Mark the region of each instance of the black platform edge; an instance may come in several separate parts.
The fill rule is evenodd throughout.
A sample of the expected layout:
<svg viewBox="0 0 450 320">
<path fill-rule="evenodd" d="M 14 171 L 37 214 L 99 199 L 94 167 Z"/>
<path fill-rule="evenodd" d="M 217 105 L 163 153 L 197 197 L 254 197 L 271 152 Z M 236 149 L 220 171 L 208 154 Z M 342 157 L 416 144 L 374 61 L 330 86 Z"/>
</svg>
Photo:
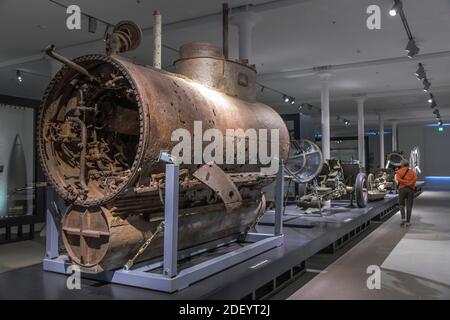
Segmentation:
<svg viewBox="0 0 450 320">
<path fill-rule="evenodd" d="M 366 220 L 364 219 L 362 223 L 358 225 L 347 233 L 343 234 L 342 236 L 337 239 L 327 247 L 320 251 L 322 253 L 328 253 L 333 254 L 338 250 L 344 247 L 356 237 L 368 229 L 372 221 L 383 221 L 389 216 L 398 211 L 398 203 L 394 203 L 389 206 L 383 206 L 379 213 L 372 215 Z"/>
<path fill-rule="evenodd" d="M 268 261 L 256 272 L 250 272 L 240 273 L 241 276 L 234 279 L 224 286 L 219 288 L 213 293 L 204 295 L 205 299 L 257 299 L 263 298 L 271 294 L 277 287 L 275 286 L 277 278 L 289 272 L 293 269 L 299 270 L 306 269 L 307 260 L 314 255 L 333 245 L 340 239 L 345 239 L 347 240 L 333 250 L 340 248 L 356 236 L 354 233 L 359 228 L 358 234 L 365 230 L 370 224 L 371 220 L 386 211 L 392 211 L 397 207 L 398 197 L 392 197 L 376 204 L 365 213 L 346 223 L 341 225 L 334 230 L 330 229 L 304 243 L 297 243 L 295 236 L 289 233 L 289 229 L 297 229 L 295 228 L 284 228 L 285 232 L 285 245 L 279 248 L 274 249 L 265 254 L 277 255 L 276 260 L 272 259 Z M 280 257 L 278 251 L 284 251 Z M 259 260 L 264 261 L 264 254 Z M 289 281 L 295 278 L 290 276 Z M 291 282 L 286 280 L 284 283 Z M 268 292 L 270 288 L 272 292 Z"/>
</svg>

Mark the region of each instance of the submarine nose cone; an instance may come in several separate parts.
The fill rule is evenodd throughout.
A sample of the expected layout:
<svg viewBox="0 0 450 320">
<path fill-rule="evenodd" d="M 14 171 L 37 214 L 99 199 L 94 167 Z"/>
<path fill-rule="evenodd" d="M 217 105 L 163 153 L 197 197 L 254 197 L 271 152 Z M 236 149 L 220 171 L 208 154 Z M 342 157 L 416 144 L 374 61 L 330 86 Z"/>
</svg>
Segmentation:
<svg viewBox="0 0 450 320">
<path fill-rule="evenodd" d="M 22 145 L 22 142 L 19 134 L 16 134 L 15 140 L 14 143 L 15 146 Z"/>
<path fill-rule="evenodd" d="M 8 205 L 8 215 L 23 215 L 27 213 L 28 204 L 27 199 L 28 195 L 16 191 L 16 189 L 23 188 L 27 183 L 27 175 L 25 155 L 20 135 L 16 134 L 11 152 L 10 157 L 7 175 Z"/>
</svg>

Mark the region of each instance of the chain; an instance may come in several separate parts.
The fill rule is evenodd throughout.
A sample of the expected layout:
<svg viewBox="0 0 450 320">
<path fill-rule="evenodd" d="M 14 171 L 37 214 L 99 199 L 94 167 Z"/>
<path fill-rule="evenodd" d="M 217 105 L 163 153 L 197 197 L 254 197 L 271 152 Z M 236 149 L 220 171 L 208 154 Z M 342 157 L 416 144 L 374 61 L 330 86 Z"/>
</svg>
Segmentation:
<svg viewBox="0 0 450 320">
<path fill-rule="evenodd" d="M 265 204 L 262 202 L 265 201 L 265 197 L 264 196 L 261 200 L 261 208 L 260 208 L 255 220 L 248 228 L 247 231 L 248 233 L 251 229 L 252 230 L 256 231 L 256 226 L 257 226 L 264 215 L 266 211 L 265 208 Z"/>
<path fill-rule="evenodd" d="M 135 260 L 144 252 L 151 243 L 156 236 L 157 235 L 164 230 L 164 221 L 162 221 L 158 226 L 155 232 L 146 240 L 132 259 L 128 260 L 128 262 L 124 265 L 124 269 L 126 270 L 130 270 L 130 269 L 134 264 Z"/>
<path fill-rule="evenodd" d="M 264 215 L 265 212 L 260 212 L 251 226 L 250 226 L 248 230 L 250 231 L 251 230 L 255 230 L 256 232 L 256 226 L 257 226 Z"/>
</svg>

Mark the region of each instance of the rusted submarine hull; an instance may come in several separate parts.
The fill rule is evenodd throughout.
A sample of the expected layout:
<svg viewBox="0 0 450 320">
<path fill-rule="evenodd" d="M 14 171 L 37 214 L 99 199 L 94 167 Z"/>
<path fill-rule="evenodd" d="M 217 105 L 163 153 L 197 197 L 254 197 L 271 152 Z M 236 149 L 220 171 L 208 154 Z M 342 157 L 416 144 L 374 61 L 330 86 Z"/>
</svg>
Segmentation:
<svg viewBox="0 0 450 320">
<path fill-rule="evenodd" d="M 271 108 L 254 100 L 244 86 L 234 93 L 230 84 L 222 88 L 224 92 L 183 75 L 170 73 L 134 63 L 118 56 L 88 55 L 75 59 L 74 63 L 86 69 L 91 76 L 87 77 L 68 67 L 64 67 L 51 82 L 42 103 L 39 118 L 39 155 L 47 178 L 61 197 L 71 204 L 62 221 L 63 239 L 68 255 L 87 272 L 99 272 L 122 267 L 156 231 L 163 218 L 164 206 L 164 163 L 159 161 L 160 150 L 171 150 L 180 141 L 172 141 L 172 132 L 184 128 L 194 140 L 195 121 L 201 122 L 203 132 L 212 128 L 218 129 L 227 138 L 227 130 L 267 129 L 269 133 L 264 141 L 270 146 L 270 129 L 279 130 L 279 154 L 275 156 L 277 160 L 285 160 L 288 154 L 289 140 L 287 128 L 279 115 Z M 179 248 L 187 248 L 214 240 L 247 232 L 265 209 L 261 188 L 274 181 L 274 175 L 261 175 L 262 164 L 219 164 L 220 169 L 228 175 L 238 190 L 242 202 L 232 210 L 228 209 L 217 193 L 193 175 L 203 164 L 194 163 L 194 151 L 191 156 L 191 164 L 180 164 L 179 230 Z M 135 262 L 158 256 L 162 254 L 162 235 L 158 234 Z M 251 68 L 239 66 L 236 73 L 249 72 L 245 79 L 254 81 Z M 235 145 L 238 138 L 232 137 Z M 210 142 L 203 142 L 204 148 Z M 182 66 L 186 69 L 186 59 Z M 235 148 L 234 159 L 238 155 Z"/>
</svg>

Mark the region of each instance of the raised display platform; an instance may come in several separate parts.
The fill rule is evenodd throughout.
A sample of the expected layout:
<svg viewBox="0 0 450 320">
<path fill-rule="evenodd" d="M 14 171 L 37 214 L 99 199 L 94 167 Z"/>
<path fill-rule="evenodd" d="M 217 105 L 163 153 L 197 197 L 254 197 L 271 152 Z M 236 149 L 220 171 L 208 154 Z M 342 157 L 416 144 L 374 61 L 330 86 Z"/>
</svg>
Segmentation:
<svg viewBox="0 0 450 320">
<path fill-rule="evenodd" d="M 260 299 L 305 270 L 305 264 L 308 258 L 323 250 L 335 250 L 360 233 L 374 220 L 380 219 L 390 213 L 397 211 L 397 195 L 388 195 L 385 200 L 369 203 L 368 208 L 345 208 L 349 202 L 334 201 L 332 214 L 321 217 L 305 216 L 295 216 L 302 213 L 296 206 L 290 206 L 286 208 L 283 231 L 285 236 L 284 245 L 266 252 L 194 284 L 187 288 L 172 294 L 84 279 L 82 281 L 82 290 L 68 290 L 66 286 L 67 276 L 43 271 L 41 264 L 36 265 L 0 274 L 0 288 L 9 288 L 5 290 L 0 290 L 0 299 L 162 299 Z M 194 264 L 223 253 L 233 251 L 237 244 L 233 244 L 215 251 L 190 259 L 186 264 Z M 262 220 L 257 230 L 264 233 L 274 228 L 271 224 L 273 213 L 269 211 Z M 423 184 L 419 184 L 419 193 Z"/>
</svg>

